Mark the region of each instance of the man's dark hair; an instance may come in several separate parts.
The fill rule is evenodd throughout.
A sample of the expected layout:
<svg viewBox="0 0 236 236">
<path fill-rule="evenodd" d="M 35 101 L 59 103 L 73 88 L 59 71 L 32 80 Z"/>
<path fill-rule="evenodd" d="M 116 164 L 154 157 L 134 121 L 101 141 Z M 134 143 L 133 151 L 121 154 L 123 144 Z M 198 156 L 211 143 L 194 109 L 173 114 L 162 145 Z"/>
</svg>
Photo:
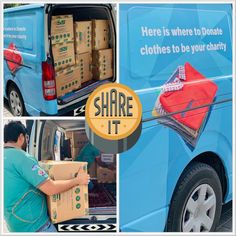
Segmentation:
<svg viewBox="0 0 236 236">
<path fill-rule="evenodd" d="M 27 134 L 27 130 L 23 124 L 19 121 L 10 121 L 9 123 L 4 126 L 4 143 L 11 142 L 17 142 L 19 136 L 22 134 L 25 136 Z"/>
</svg>

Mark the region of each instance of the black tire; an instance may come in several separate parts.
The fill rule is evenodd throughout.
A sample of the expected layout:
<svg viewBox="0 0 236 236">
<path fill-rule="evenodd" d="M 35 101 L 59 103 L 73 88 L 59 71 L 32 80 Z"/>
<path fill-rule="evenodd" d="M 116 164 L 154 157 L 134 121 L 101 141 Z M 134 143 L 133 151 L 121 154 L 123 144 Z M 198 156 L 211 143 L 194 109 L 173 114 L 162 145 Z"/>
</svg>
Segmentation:
<svg viewBox="0 0 236 236">
<path fill-rule="evenodd" d="M 8 102 L 11 113 L 15 116 L 23 116 L 27 115 L 25 108 L 23 99 L 21 94 L 17 87 L 13 86 L 15 85 L 10 85 L 8 89 Z M 14 94 L 15 95 L 19 102 L 18 101 L 19 108 L 15 108 L 11 98 L 12 98 L 12 94 Z"/>
<path fill-rule="evenodd" d="M 221 213 L 222 205 L 222 188 L 220 180 L 218 175 L 216 171 L 210 166 L 204 163 L 192 162 L 186 169 L 181 176 L 175 189 L 171 202 L 167 221 L 166 228 L 167 232 L 182 232 L 184 225 L 183 221 L 187 220 L 186 219 L 187 213 L 189 214 L 188 218 L 193 217 L 200 217 L 195 215 L 195 210 L 194 214 L 187 212 L 187 204 L 191 197 L 193 198 L 195 191 L 202 186 L 211 186 L 208 188 L 213 189 L 214 199 L 216 203 L 215 210 L 215 214 L 211 216 L 212 221 L 212 225 L 209 231 L 214 231 L 219 221 Z M 205 231 L 204 226 L 200 226 L 200 231 Z M 198 194 L 196 197 L 200 199 Z M 207 200 L 204 196 L 204 201 Z M 199 208 L 196 208 L 196 212 Z M 194 227 L 190 232 L 193 231 Z M 198 199 L 195 200 L 198 201 Z"/>
</svg>

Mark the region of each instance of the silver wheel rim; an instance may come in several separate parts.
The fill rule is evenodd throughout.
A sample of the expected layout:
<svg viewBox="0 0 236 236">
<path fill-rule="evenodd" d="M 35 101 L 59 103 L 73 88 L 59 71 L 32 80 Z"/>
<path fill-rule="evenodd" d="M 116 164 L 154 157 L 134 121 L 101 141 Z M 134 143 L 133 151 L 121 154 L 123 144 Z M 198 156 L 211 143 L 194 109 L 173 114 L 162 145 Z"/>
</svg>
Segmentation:
<svg viewBox="0 0 236 236">
<path fill-rule="evenodd" d="M 23 109 L 22 106 L 20 98 L 17 92 L 15 91 L 11 91 L 10 94 L 10 103 L 13 114 L 13 115 L 17 116 L 21 116 L 22 114 Z"/>
<path fill-rule="evenodd" d="M 210 185 L 206 184 L 201 184 L 195 189 L 194 190 L 189 198 L 186 203 L 182 220 L 182 231 L 185 232 L 208 232 L 210 231 L 214 221 L 215 216 L 216 204 L 216 196 L 214 191 Z"/>
</svg>

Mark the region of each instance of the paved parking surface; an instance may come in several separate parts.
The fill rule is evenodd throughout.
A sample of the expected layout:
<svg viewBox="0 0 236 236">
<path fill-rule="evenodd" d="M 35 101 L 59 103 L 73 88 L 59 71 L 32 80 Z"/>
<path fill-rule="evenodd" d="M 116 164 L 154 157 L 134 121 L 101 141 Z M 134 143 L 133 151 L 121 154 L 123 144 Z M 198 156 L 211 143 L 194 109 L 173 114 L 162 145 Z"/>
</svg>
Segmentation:
<svg viewBox="0 0 236 236">
<path fill-rule="evenodd" d="M 7 100 L 5 98 L 4 100 L 4 105 L 3 116 L 4 118 L 9 117 L 13 117 L 13 116 L 10 112 Z"/>
<path fill-rule="evenodd" d="M 232 201 L 223 206 L 220 222 L 218 227 L 217 228 L 216 232 L 232 232 Z"/>
</svg>

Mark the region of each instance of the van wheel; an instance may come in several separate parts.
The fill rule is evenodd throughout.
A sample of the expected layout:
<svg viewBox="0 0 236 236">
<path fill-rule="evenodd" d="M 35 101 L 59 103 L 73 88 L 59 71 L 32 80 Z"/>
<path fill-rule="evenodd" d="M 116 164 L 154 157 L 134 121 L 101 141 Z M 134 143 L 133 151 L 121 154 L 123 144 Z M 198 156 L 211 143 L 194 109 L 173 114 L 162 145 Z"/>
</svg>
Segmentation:
<svg viewBox="0 0 236 236">
<path fill-rule="evenodd" d="M 15 86 L 11 85 L 10 86 L 8 90 L 8 102 L 11 112 L 14 116 L 22 116 L 26 114 L 23 100 L 21 95 L 19 91 Z"/>
<path fill-rule="evenodd" d="M 169 211 L 167 225 L 167 231 L 172 232 L 207 232 L 214 231 L 219 221 L 221 213 L 222 205 L 222 189 L 220 180 L 218 175 L 214 169 L 210 166 L 204 163 L 194 162 L 185 170 L 178 183 L 174 192 Z"/>
</svg>

